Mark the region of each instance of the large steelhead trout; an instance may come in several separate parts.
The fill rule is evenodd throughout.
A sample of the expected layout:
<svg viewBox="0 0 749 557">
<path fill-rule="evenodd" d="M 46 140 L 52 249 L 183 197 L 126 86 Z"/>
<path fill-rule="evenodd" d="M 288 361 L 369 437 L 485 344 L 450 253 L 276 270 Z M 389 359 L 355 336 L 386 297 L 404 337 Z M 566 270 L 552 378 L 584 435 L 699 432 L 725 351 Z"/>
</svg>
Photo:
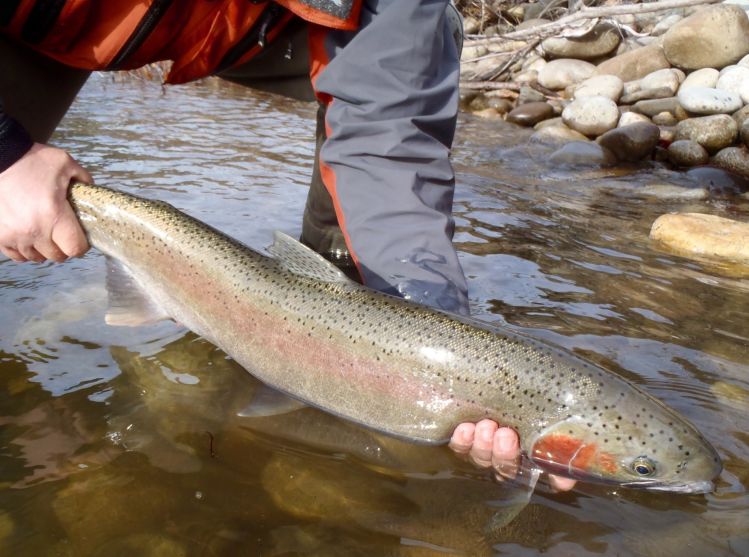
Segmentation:
<svg viewBox="0 0 749 557">
<path fill-rule="evenodd" d="M 434 444 L 446 442 L 458 423 L 489 418 L 518 429 L 524 453 L 542 469 L 569 477 L 656 489 L 689 492 L 707 492 L 722 468 L 718 454 L 694 427 L 670 409 L 621 378 L 561 348 L 472 319 L 455 316 L 368 289 L 347 279 L 336 267 L 290 237 L 278 233 L 267 257 L 169 205 L 96 186 L 75 184 L 69 195 L 92 245 L 109 257 L 108 286 L 110 297 L 109 324 L 138 325 L 170 317 L 213 342 L 259 379 L 287 394 L 339 416 L 401 438 Z"/>
</svg>

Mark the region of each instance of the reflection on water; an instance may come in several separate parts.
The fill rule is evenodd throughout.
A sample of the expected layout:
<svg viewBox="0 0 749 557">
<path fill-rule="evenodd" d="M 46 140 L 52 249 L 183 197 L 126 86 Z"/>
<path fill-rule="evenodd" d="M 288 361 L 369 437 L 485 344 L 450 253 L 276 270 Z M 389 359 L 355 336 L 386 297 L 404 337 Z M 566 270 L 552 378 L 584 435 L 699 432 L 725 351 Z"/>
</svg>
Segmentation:
<svg viewBox="0 0 749 557">
<path fill-rule="evenodd" d="M 673 210 L 708 212 L 740 218 L 749 217 L 749 202 L 722 188 L 702 189 L 698 173 L 691 177 L 651 165 L 604 170 L 551 168 L 541 145 L 527 145 L 527 133 L 506 125 L 464 118 L 453 157 L 460 181 L 456 199 L 457 243 L 470 286 L 474 313 L 576 350 L 643 386 L 691 419 L 717 447 L 726 464 L 715 494 L 702 496 L 649 493 L 581 484 L 573 493 L 554 494 L 541 484 L 530 499 L 523 486 L 498 484 L 441 448 L 416 447 L 383 437 L 309 409 L 268 417 L 242 418 L 236 414 L 251 404 L 259 384 L 215 347 L 172 323 L 129 329 L 104 326 L 103 260 L 97 252 L 63 265 L 20 265 L 0 260 L 0 554 L 80 556 L 303 555 L 616 555 L 749 555 L 749 364 L 749 282 L 652 249 L 646 234 L 657 215 Z M 313 150 L 313 107 L 247 91 L 214 81 L 166 89 L 149 82 L 115 83 L 105 76 L 93 77 L 55 138 L 91 170 L 98 182 L 167 201 L 255 247 L 268 245 L 274 229 L 298 235 Z"/>
</svg>

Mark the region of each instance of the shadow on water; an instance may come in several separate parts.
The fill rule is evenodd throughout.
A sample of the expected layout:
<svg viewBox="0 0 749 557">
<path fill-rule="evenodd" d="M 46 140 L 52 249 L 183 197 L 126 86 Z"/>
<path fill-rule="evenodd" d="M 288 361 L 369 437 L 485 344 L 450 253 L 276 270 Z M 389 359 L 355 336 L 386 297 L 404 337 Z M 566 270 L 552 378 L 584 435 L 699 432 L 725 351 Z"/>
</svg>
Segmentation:
<svg viewBox="0 0 749 557">
<path fill-rule="evenodd" d="M 523 485 L 499 483 L 441 448 L 416 447 L 384 437 L 308 408 L 274 416 L 246 418 L 236 415 L 251 403 L 260 385 L 214 346 L 171 323 L 131 329 L 105 327 L 104 264 L 97 252 L 63 265 L 18 265 L 0 259 L 0 554 L 80 556 L 389 555 L 571 555 L 724 556 L 749 554 L 749 359 L 749 305 L 747 280 L 655 250 L 647 238 L 651 222 L 662 213 L 678 210 L 747 217 L 749 202 L 721 186 L 702 189 L 704 174 L 677 174 L 655 163 L 616 169 L 551 168 L 544 146 L 528 144 L 528 132 L 504 124 L 463 117 L 454 154 L 459 186 L 456 196 L 456 243 L 470 284 L 474 313 L 577 351 L 637 383 L 686 415 L 716 445 L 726 464 L 715 494 L 689 496 L 580 485 L 572 493 L 552 494 L 542 479 L 532 496 Z M 151 82 L 119 83 L 95 75 L 72 109 L 55 138 L 95 174 L 97 182 L 167 201 L 256 248 L 267 245 L 275 228 L 298 235 L 312 160 L 314 108 L 212 81 L 164 90 Z"/>
</svg>

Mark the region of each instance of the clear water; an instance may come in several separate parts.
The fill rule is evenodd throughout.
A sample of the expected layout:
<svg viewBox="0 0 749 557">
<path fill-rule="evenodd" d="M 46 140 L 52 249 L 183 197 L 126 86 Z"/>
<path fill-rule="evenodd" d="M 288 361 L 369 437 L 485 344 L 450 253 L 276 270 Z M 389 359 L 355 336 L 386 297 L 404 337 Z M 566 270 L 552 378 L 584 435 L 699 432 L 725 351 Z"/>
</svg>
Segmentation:
<svg viewBox="0 0 749 557">
<path fill-rule="evenodd" d="M 726 464 L 715 493 L 696 496 L 642 492 L 581 484 L 571 493 L 553 494 L 541 482 L 532 496 L 518 487 L 499 484 L 452 456 L 447 449 L 414 447 L 380 437 L 310 409 L 274 418 L 239 418 L 236 411 L 250 404 L 259 385 L 214 346 L 170 322 L 130 330 L 105 326 L 104 258 L 96 252 L 62 265 L 0 263 L 0 555 L 76 556 L 509 555 L 585 556 L 589 555 L 718 556 L 749 555 L 749 282 L 656 250 L 647 238 L 650 225 L 660 213 L 685 210 L 748 218 L 749 200 L 719 192 L 700 200 L 693 180 L 653 164 L 605 170 L 551 168 L 546 161 L 548 151 L 528 143 L 526 130 L 463 116 L 453 155 L 459 181 L 456 202 L 457 244 L 469 282 L 475 316 L 503 323 L 581 352 L 639 384 L 692 420 L 717 447 Z M 274 229 L 298 235 L 313 153 L 314 107 L 249 91 L 213 80 L 164 90 L 154 82 L 92 77 L 53 140 L 83 162 L 99 183 L 167 201 L 258 249 L 269 244 Z"/>
</svg>

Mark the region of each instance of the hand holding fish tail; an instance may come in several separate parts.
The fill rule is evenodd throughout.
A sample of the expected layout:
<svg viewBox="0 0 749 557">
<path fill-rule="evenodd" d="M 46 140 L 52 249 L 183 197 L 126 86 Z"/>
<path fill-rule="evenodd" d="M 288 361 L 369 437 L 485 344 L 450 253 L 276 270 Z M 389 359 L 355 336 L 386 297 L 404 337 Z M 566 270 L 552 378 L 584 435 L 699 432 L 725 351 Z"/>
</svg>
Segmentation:
<svg viewBox="0 0 749 557">
<path fill-rule="evenodd" d="M 0 251 L 15 261 L 32 261 L 41 262 L 47 259 L 60 262 L 68 258 L 82 255 L 88 248 L 86 237 L 71 206 L 66 199 L 68 187 L 72 180 L 79 180 L 91 183 L 92 179 L 88 172 L 62 150 L 36 142 L 26 154 L 0 174 Z"/>
<path fill-rule="evenodd" d="M 514 478 L 518 471 L 520 455 L 520 448 L 519 437 L 516 431 L 508 427 L 501 427 L 492 420 L 485 419 L 475 423 L 463 423 L 457 426 L 450 440 L 449 447 L 458 454 L 467 456 L 475 465 L 481 468 L 492 468 L 500 479 L 505 478 L 510 479 Z M 567 491 L 572 489 L 577 481 L 549 474 L 549 482 L 552 488 L 558 491 Z"/>
</svg>

